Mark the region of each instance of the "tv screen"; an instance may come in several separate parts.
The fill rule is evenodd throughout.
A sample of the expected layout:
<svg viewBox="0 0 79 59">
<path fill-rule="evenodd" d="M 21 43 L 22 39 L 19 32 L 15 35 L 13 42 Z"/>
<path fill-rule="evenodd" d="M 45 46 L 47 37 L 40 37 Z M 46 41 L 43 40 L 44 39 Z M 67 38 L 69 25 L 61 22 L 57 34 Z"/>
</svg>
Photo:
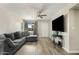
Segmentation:
<svg viewBox="0 0 79 59">
<path fill-rule="evenodd" d="M 64 16 L 63 15 L 59 17 L 52 21 L 52 30 L 55 31 L 59 31 L 64 32 Z"/>
</svg>

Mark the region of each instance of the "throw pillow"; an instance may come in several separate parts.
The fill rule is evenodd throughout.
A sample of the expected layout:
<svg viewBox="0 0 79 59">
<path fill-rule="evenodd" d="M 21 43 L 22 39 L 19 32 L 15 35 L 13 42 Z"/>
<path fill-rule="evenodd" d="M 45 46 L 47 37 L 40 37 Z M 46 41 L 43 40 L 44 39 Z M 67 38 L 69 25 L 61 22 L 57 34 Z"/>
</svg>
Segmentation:
<svg viewBox="0 0 79 59">
<path fill-rule="evenodd" d="M 9 34 L 4 34 L 6 38 L 11 38 L 9 39 L 14 40 L 15 39 L 13 34 L 11 33 Z"/>
<path fill-rule="evenodd" d="M 21 32 L 15 32 L 14 35 L 15 39 L 18 39 L 22 37 L 22 36 Z"/>
</svg>

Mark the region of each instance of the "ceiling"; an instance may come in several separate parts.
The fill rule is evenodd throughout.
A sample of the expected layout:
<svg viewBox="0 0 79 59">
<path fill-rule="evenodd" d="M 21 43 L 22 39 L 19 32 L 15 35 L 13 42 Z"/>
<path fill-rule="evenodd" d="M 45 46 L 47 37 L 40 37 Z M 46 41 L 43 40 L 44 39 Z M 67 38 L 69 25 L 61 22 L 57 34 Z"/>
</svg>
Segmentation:
<svg viewBox="0 0 79 59">
<path fill-rule="evenodd" d="M 51 17 L 57 12 L 63 8 L 69 5 L 68 3 L 3 3 L 5 4 L 0 4 L 0 8 L 2 8 L 6 10 L 11 12 L 12 13 L 18 16 L 23 17 L 23 19 L 35 19 L 37 16 L 38 11 L 41 11 L 39 10 L 44 9 L 42 12 L 42 14 L 45 14 L 49 17 Z"/>
<path fill-rule="evenodd" d="M 79 3 L 74 6 L 71 8 L 74 9 L 79 10 Z"/>
</svg>

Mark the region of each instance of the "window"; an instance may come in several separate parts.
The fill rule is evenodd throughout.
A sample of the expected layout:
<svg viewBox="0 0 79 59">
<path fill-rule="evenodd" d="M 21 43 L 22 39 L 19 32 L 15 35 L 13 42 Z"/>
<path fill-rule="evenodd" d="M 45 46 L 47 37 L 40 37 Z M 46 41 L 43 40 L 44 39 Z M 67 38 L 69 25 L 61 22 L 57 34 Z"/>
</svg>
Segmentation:
<svg viewBox="0 0 79 59">
<path fill-rule="evenodd" d="M 28 24 L 28 28 L 32 28 L 32 24 Z"/>
</svg>

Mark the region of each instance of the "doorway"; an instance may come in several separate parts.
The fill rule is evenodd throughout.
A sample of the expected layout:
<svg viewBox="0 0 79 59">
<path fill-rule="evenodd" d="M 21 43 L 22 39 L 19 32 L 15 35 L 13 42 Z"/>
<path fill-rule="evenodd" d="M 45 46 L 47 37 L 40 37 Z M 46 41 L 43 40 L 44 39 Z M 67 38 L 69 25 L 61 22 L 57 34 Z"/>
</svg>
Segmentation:
<svg viewBox="0 0 79 59">
<path fill-rule="evenodd" d="M 46 21 L 38 21 L 38 37 L 48 37 L 48 31 L 49 33 L 48 28 L 48 22 Z"/>
</svg>

